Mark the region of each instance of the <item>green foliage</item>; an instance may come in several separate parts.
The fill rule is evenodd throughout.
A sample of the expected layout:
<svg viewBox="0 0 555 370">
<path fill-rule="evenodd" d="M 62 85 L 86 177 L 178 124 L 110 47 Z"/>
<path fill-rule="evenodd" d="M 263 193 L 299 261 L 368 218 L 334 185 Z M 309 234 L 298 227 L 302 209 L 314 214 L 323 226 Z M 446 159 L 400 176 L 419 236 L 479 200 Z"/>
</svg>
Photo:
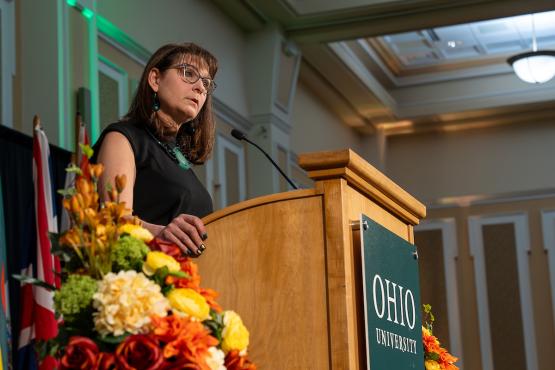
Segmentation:
<svg viewBox="0 0 555 370">
<path fill-rule="evenodd" d="M 97 281 L 90 277 L 91 276 L 71 274 L 59 290 L 54 293 L 54 300 L 56 311 L 64 316 L 64 320 L 69 323 L 76 321 L 83 315 L 89 315 L 92 308 L 92 299 L 98 288 Z"/>
<path fill-rule="evenodd" d="M 169 270 L 167 266 L 163 266 L 162 268 L 158 268 L 155 272 L 152 278 L 156 283 L 162 287 L 164 287 L 165 283 L 165 280 L 169 273 Z"/>
<path fill-rule="evenodd" d="M 180 278 L 189 278 L 190 276 L 186 272 L 182 271 L 173 271 L 168 272 L 168 275 Z"/>
<path fill-rule="evenodd" d="M 50 291 L 52 291 L 56 290 L 56 287 L 47 283 L 42 280 L 27 276 L 28 275 L 13 274 L 12 276 L 23 284 L 29 284 L 37 286 L 42 287 Z"/>
<path fill-rule="evenodd" d="M 76 189 L 73 187 L 66 189 L 60 189 L 56 192 L 61 195 L 65 198 L 69 198 L 77 193 Z"/>
<path fill-rule="evenodd" d="M 72 164 L 65 169 L 67 173 L 75 173 L 77 177 L 78 176 L 82 176 L 83 174 L 81 168 L 76 165 L 72 163 Z"/>
<path fill-rule="evenodd" d="M 182 271 L 176 271 L 170 272 L 167 266 L 159 268 L 155 271 L 154 275 L 150 277 L 155 283 L 161 286 L 161 290 L 164 295 L 168 294 L 174 287 L 174 285 L 165 283 L 167 276 L 172 276 L 180 278 L 188 278 L 189 276 L 188 274 Z"/>
<path fill-rule="evenodd" d="M 435 320 L 435 317 L 432 312 L 432 308 L 431 305 L 427 304 L 423 304 L 423 309 L 424 315 L 423 320 L 425 327 L 429 330 L 432 335 L 433 333 L 433 324 Z"/>
<path fill-rule="evenodd" d="M 55 240 L 51 238 L 52 242 L 51 253 L 59 258 L 63 264 L 64 268 L 62 273 L 62 277 L 66 276 L 68 272 L 70 273 L 76 271 L 81 268 L 85 267 L 82 261 L 73 249 L 66 246 L 61 245 Z M 56 235 L 55 233 L 50 235 Z"/>
<path fill-rule="evenodd" d="M 222 340 L 222 332 L 224 328 L 223 315 L 218 313 L 212 309 L 210 309 L 210 313 L 211 319 L 203 321 L 203 325 L 209 330 L 211 331 L 211 335 L 218 339 L 221 344 Z"/>
<path fill-rule="evenodd" d="M 91 158 L 93 154 L 93 149 L 88 145 L 84 145 L 86 144 L 79 143 L 80 148 L 84 155 L 86 155 L 89 160 Z"/>
<path fill-rule="evenodd" d="M 101 342 L 110 345 L 117 345 L 124 341 L 127 337 L 131 335 L 130 333 L 126 333 L 119 336 L 108 335 L 106 336 L 97 335 L 96 338 L 98 342 Z"/>
<path fill-rule="evenodd" d="M 118 272 L 122 270 L 134 270 L 140 272 L 146 256 L 149 251 L 149 247 L 142 241 L 133 237 L 127 235 L 122 237 L 116 242 L 111 251 L 112 269 L 114 272 Z"/>
</svg>

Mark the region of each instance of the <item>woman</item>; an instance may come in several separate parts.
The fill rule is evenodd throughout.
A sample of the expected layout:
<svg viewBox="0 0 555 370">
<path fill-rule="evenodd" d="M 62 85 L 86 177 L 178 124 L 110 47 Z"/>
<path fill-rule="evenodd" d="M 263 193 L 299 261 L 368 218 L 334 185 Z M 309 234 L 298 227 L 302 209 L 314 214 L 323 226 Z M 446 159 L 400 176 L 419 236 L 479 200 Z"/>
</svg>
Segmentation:
<svg viewBox="0 0 555 370">
<path fill-rule="evenodd" d="M 214 123 L 211 104 L 211 94 L 216 86 L 213 80 L 217 70 L 217 60 L 206 50 L 192 43 L 164 45 L 153 54 L 145 68 L 129 111 L 122 121 L 112 124 L 105 129 L 95 146 L 96 160 L 106 167 L 99 184 L 101 192 L 105 196 L 116 175 L 126 174 L 127 185 L 120 197 L 153 235 L 176 244 L 189 256 L 199 256 L 205 248 L 203 241 L 207 236 L 205 228 L 200 218 L 212 211 L 212 202 L 208 193 L 190 168 L 192 164 L 202 164 L 211 152 L 214 141 Z"/>
</svg>

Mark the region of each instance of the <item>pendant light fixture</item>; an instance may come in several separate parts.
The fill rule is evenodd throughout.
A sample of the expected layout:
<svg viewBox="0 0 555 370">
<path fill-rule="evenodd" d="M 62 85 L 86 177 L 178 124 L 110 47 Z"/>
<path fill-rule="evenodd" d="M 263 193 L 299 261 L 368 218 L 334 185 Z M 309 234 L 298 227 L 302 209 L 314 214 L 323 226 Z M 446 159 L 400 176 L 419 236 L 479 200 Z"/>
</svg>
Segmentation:
<svg viewBox="0 0 555 370">
<path fill-rule="evenodd" d="M 547 82 L 555 76 L 555 51 L 547 50 L 538 51 L 535 30 L 535 25 L 534 16 L 532 13 L 532 51 L 519 54 L 510 57 L 507 61 L 511 66 L 518 77 L 523 81 L 529 83 L 534 83 L 539 84 Z"/>
</svg>

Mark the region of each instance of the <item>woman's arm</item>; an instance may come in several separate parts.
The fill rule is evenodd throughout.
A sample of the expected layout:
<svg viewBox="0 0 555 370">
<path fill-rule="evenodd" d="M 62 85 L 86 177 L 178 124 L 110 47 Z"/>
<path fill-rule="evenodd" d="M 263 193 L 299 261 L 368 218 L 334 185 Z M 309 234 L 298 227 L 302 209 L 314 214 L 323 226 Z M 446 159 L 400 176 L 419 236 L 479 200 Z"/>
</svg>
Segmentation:
<svg viewBox="0 0 555 370">
<path fill-rule="evenodd" d="M 136 169 L 133 150 L 127 138 L 123 134 L 113 131 L 106 134 L 104 138 L 98 154 L 98 162 L 103 164 L 105 169 L 99 181 L 99 192 L 103 201 L 108 199 L 108 195 L 107 188 L 109 183 L 113 188 L 115 187 L 114 180 L 116 175 L 125 175 L 127 179 L 127 184 L 120 196 L 120 201 L 125 203 L 127 208 L 133 209 L 133 192 L 136 175 Z M 206 237 L 206 231 L 204 225 L 200 219 L 195 216 L 182 214 L 173 219 L 167 226 L 157 225 L 142 221 L 142 226 L 149 230 L 153 235 L 175 243 L 185 252 L 196 256 L 200 255 L 205 248 L 203 242 Z"/>
<path fill-rule="evenodd" d="M 99 191 L 102 201 L 109 199 L 108 194 L 108 184 L 115 189 L 115 175 L 125 175 L 127 180 L 127 184 L 120 196 L 120 201 L 124 202 L 129 209 L 133 209 L 133 191 L 136 174 L 134 155 L 132 148 L 127 138 L 123 134 L 113 131 L 106 134 L 100 148 L 97 161 L 104 165 L 104 171 L 99 180 Z"/>
</svg>

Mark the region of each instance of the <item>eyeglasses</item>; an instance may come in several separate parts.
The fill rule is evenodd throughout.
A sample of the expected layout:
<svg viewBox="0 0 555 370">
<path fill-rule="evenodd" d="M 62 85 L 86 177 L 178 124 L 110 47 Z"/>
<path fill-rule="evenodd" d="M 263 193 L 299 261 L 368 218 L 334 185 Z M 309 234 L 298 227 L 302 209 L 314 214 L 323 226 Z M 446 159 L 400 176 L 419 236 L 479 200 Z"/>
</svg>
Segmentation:
<svg viewBox="0 0 555 370">
<path fill-rule="evenodd" d="M 178 69 L 178 72 L 181 78 L 186 82 L 192 84 L 196 83 L 200 79 L 202 82 L 202 84 L 207 94 L 212 94 L 215 89 L 216 89 L 217 85 L 211 78 L 206 77 L 202 77 L 198 71 L 194 66 L 187 64 L 181 64 L 170 68 Z"/>
</svg>

